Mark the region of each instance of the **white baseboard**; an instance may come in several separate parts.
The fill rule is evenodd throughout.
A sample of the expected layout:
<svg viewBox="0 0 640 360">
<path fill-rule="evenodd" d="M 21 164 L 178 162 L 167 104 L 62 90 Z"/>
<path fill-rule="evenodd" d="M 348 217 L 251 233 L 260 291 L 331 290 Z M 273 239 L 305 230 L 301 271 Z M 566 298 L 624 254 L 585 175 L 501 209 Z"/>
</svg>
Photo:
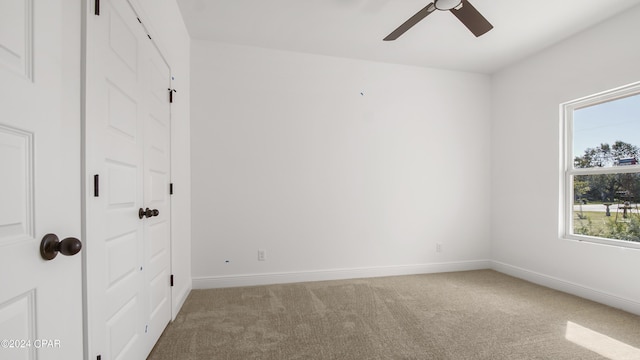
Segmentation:
<svg viewBox="0 0 640 360">
<path fill-rule="evenodd" d="M 584 298 L 632 313 L 640 315 L 640 304 L 639 302 L 624 298 L 572 282 L 515 266 L 497 261 L 491 261 L 491 268 L 496 271 L 540 285 Z"/>
<path fill-rule="evenodd" d="M 318 281 L 364 278 L 420 274 L 431 273 L 464 271 L 486 269 L 491 268 L 491 260 L 475 260 L 469 261 L 423 264 L 376 267 L 366 268 L 334 269 L 326 270 L 280 273 L 253 274 L 205 277 L 193 277 L 193 289 L 225 288 L 232 287 L 263 285 Z"/>
</svg>

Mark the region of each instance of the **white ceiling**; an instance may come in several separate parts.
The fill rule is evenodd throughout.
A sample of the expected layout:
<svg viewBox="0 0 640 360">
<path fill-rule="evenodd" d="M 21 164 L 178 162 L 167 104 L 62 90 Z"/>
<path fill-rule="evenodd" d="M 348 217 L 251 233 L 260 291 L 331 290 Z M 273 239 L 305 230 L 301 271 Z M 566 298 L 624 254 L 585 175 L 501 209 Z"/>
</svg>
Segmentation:
<svg viewBox="0 0 640 360">
<path fill-rule="evenodd" d="M 383 42 L 383 38 L 431 1 L 427 0 L 177 0 L 192 38 L 291 51 L 472 72 L 491 73 L 634 6 L 640 4 L 640 0 L 469 0 L 493 24 L 495 28 L 478 39 L 451 13 L 436 11 L 395 41 Z"/>
</svg>

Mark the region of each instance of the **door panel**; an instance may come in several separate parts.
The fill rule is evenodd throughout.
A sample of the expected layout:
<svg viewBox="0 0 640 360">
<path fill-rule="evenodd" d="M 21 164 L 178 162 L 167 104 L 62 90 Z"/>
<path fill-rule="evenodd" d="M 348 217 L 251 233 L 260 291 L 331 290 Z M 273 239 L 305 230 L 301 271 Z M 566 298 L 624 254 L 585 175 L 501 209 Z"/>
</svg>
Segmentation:
<svg viewBox="0 0 640 360">
<path fill-rule="evenodd" d="M 145 52 L 145 112 L 144 193 L 145 206 L 159 211 L 159 215 L 145 220 L 144 224 L 145 244 L 146 283 L 148 284 L 149 336 L 152 340 L 147 343 L 147 353 L 151 351 L 153 346 L 170 320 L 171 316 L 170 261 L 170 231 L 171 227 L 169 187 L 170 181 L 170 105 L 169 101 L 170 71 L 160 54 L 155 47 L 151 47 L 149 52 Z"/>
<path fill-rule="evenodd" d="M 35 291 L 31 290 L 14 298 L 9 300 L 3 304 L 0 304 L 0 339 L 37 339 L 36 334 L 37 333 L 34 320 L 36 319 L 35 296 Z M 9 349 L 0 349 L 0 356 L 3 352 L 8 353 L 15 359 L 31 359 L 35 358 L 35 347 L 31 349 L 27 348 L 21 351 Z"/>
<path fill-rule="evenodd" d="M 87 203 L 87 267 L 88 321 L 91 325 L 88 358 L 95 358 L 98 354 L 103 359 L 143 359 L 142 344 L 144 340 L 143 313 L 144 282 L 143 267 L 143 230 L 137 212 L 142 202 L 142 162 L 143 130 L 141 120 L 142 99 L 140 95 L 141 77 L 138 60 L 141 43 L 145 40 L 139 31 L 139 25 L 125 0 L 112 1 L 101 1 L 100 16 L 89 16 L 87 23 L 88 30 L 87 56 L 87 105 L 85 142 L 88 180 L 92 180 L 92 175 L 99 175 L 99 196 L 93 196 L 93 183 L 88 184 Z"/>
<path fill-rule="evenodd" d="M 109 358 L 114 359 L 137 359 L 139 355 L 140 333 L 137 329 L 138 327 L 138 320 L 137 312 L 140 306 L 138 297 L 135 296 L 126 302 L 107 320 L 107 342 L 109 345 Z"/>
<path fill-rule="evenodd" d="M 124 143 L 131 142 L 132 145 L 135 145 L 137 133 L 136 125 L 137 121 L 137 101 L 120 88 L 115 84 L 118 80 L 116 75 L 107 78 L 107 83 L 108 125 L 113 135 L 123 137 L 117 140 Z M 131 75 L 136 76 L 135 73 Z"/>
<path fill-rule="evenodd" d="M 0 198 L 4 204 L 0 209 L 0 244 L 33 238 L 33 226 L 34 208 L 31 183 L 33 183 L 31 164 L 33 163 L 32 134 L 0 125 L 0 169 L 4 170 L 0 181 Z"/>
<path fill-rule="evenodd" d="M 40 254 L 40 240 L 48 233 L 56 234 L 62 239 L 66 237 L 81 237 L 80 185 L 77 180 L 80 173 L 79 63 L 80 55 L 79 18 L 69 10 L 70 0 L 1 0 L 0 5 L 0 133 L 0 339 L 0 359 L 74 359 L 82 357 L 82 255 L 70 256 L 59 255 L 51 260 L 44 260 Z"/>
<path fill-rule="evenodd" d="M 3 0 L 0 4 L 0 63 L 6 70 L 10 70 L 27 78 L 31 79 L 33 52 L 32 43 L 33 27 L 33 0 Z"/>
</svg>

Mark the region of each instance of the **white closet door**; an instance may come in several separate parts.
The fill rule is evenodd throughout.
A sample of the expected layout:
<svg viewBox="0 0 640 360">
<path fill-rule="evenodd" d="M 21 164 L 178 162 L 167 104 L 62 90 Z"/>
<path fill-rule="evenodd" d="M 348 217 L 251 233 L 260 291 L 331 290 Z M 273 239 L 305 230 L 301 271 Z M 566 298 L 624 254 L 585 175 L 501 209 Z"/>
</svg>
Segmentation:
<svg viewBox="0 0 640 360">
<path fill-rule="evenodd" d="M 90 14 L 87 23 L 86 169 L 87 183 L 86 205 L 87 215 L 87 285 L 89 340 L 88 358 L 93 359 L 100 354 L 102 360 L 115 359 L 144 359 L 170 320 L 170 276 L 169 135 L 170 112 L 168 98 L 169 72 L 127 0 L 101 0 L 99 16 Z M 99 183 L 99 195 L 94 195 L 94 180 Z"/>
<path fill-rule="evenodd" d="M 171 231 L 169 186 L 170 182 L 170 105 L 169 100 L 170 70 L 155 47 L 151 47 L 143 59 L 146 78 L 144 96 L 146 108 L 144 132 L 145 136 L 144 147 L 144 205 L 153 211 L 154 215 L 144 221 L 145 264 L 146 284 L 148 288 L 148 329 L 149 333 L 146 350 L 148 355 L 171 318 L 170 259 L 170 235 Z"/>
</svg>

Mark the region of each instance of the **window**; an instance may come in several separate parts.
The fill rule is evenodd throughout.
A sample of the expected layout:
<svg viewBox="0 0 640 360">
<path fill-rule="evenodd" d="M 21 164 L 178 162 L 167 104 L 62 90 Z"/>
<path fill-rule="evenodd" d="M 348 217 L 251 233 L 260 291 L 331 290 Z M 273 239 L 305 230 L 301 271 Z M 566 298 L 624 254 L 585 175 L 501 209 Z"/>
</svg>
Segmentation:
<svg viewBox="0 0 640 360">
<path fill-rule="evenodd" d="M 636 248 L 640 247 L 640 83 L 634 84 L 563 104 L 562 109 L 564 125 L 564 145 L 563 208 L 564 218 L 562 231 L 565 238 Z"/>
</svg>

